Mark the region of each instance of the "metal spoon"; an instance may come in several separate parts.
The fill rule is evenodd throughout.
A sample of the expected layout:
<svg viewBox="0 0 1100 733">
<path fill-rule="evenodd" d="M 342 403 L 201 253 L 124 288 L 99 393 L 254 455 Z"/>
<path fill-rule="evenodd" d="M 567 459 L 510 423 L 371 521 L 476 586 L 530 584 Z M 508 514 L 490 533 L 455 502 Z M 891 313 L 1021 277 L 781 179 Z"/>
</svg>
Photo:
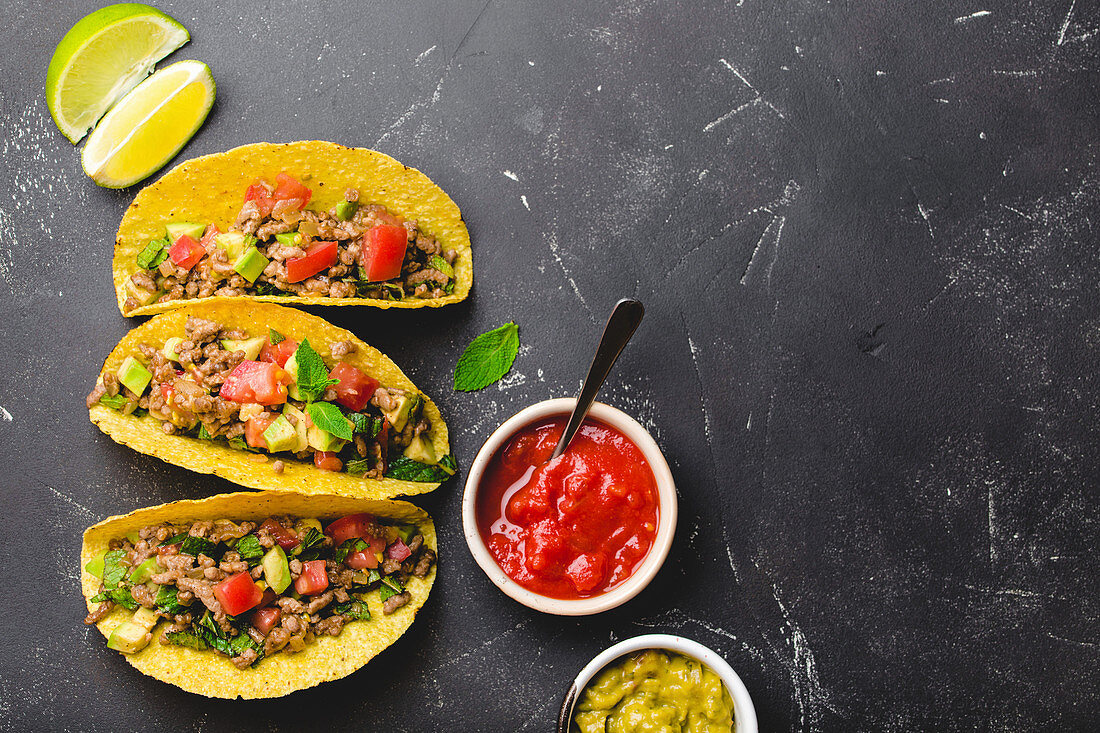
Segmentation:
<svg viewBox="0 0 1100 733">
<path fill-rule="evenodd" d="M 644 314 L 644 307 L 640 301 L 632 299 L 622 299 L 615 306 L 607 321 L 595 355 L 583 384 L 575 407 L 565 430 L 550 458 L 552 460 L 564 453 L 588 413 L 597 393 L 618 357 L 625 347 L 640 323 Z"/>
</svg>

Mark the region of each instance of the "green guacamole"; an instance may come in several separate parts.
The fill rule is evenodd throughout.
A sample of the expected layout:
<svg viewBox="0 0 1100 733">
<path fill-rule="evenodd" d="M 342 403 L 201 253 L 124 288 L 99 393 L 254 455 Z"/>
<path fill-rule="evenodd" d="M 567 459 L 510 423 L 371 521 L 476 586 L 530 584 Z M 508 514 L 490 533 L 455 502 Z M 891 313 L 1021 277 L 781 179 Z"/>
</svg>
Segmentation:
<svg viewBox="0 0 1100 733">
<path fill-rule="evenodd" d="M 574 709 L 574 731 L 585 733 L 728 733 L 734 730 L 732 699 L 717 674 L 696 660 L 679 654 L 650 649 L 627 656 L 607 667 L 595 677 L 582 692 Z"/>
</svg>

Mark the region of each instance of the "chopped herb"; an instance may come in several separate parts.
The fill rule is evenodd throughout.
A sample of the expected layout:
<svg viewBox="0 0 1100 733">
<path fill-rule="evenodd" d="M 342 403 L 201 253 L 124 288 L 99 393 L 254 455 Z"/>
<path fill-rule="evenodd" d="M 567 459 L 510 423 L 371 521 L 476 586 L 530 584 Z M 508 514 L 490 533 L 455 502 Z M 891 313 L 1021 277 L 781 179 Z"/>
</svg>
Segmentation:
<svg viewBox="0 0 1100 733">
<path fill-rule="evenodd" d="M 498 328 L 478 336 L 467 347 L 457 362 L 454 375 L 453 386 L 456 391 L 474 391 L 479 390 L 497 381 L 510 370 L 518 352 L 519 345 L 518 328 L 515 324 L 510 322 Z"/>
<path fill-rule="evenodd" d="M 300 543 L 297 549 L 297 557 L 301 560 L 313 560 L 318 558 L 321 552 L 325 536 L 314 527 L 309 527 L 305 534 L 300 539 Z"/>
<path fill-rule="evenodd" d="M 383 418 L 379 417 L 374 417 L 366 414 L 353 412 L 346 416 L 352 421 L 354 428 L 354 433 L 364 435 L 367 439 L 371 439 L 378 435 L 381 430 Z"/>
<path fill-rule="evenodd" d="M 454 461 L 453 457 L 444 468 L 442 458 L 439 465 L 430 465 L 419 462 L 405 456 L 399 456 L 389 463 L 383 475 L 387 478 L 417 482 L 441 482 L 447 480 L 454 472 Z"/>
<path fill-rule="evenodd" d="M 248 562 L 250 567 L 259 564 L 265 552 L 265 551 L 256 535 L 250 534 L 240 538 L 235 549 L 243 560 Z"/>
<path fill-rule="evenodd" d="M 350 601 L 335 604 L 332 609 L 335 614 L 341 614 L 350 617 L 351 620 L 369 620 L 371 615 L 367 604 L 360 600 L 356 599 L 348 600 Z"/>
<path fill-rule="evenodd" d="M 156 240 L 151 240 L 145 248 L 137 256 L 136 260 L 139 267 L 149 270 L 155 268 L 167 258 L 169 243 L 167 239 L 158 239 Z"/>
<path fill-rule="evenodd" d="M 368 574 L 367 580 L 365 584 L 368 586 L 380 581 L 382 577 L 381 573 L 376 569 L 371 569 Z"/>
<path fill-rule="evenodd" d="M 388 575 L 381 578 L 382 586 L 383 588 L 388 587 L 397 592 L 403 592 L 404 588 L 400 581 L 396 575 Z"/>
<path fill-rule="evenodd" d="M 344 416 L 339 407 L 332 403 L 326 402 L 311 402 L 307 407 L 308 414 L 314 425 L 318 428 L 329 433 L 342 440 L 349 441 L 353 439 L 352 426 Z"/>
<path fill-rule="evenodd" d="M 216 543 L 201 537 L 189 536 L 183 542 L 180 549 L 180 554 L 185 554 L 197 557 L 200 553 L 210 557 L 214 557 L 216 547 Z"/>
<path fill-rule="evenodd" d="M 197 438 L 204 440 L 213 440 L 214 436 L 208 431 L 205 424 L 200 423 L 199 431 Z"/>
<path fill-rule="evenodd" d="M 174 615 L 186 612 L 190 606 L 178 602 L 178 587 L 170 585 L 163 585 L 158 591 L 155 601 L 158 608 L 168 614 Z"/>
<path fill-rule="evenodd" d="M 334 561 L 339 564 L 345 561 L 349 553 L 353 551 L 360 551 L 368 547 L 365 541 L 360 538 L 352 538 L 341 544 L 334 552 Z"/>
<path fill-rule="evenodd" d="M 127 576 L 130 569 L 121 563 L 126 553 L 121 549 L 117 549 L 108 552 L 104 557 L 104 572 L 102 577 L 105 588 L 109 589 L 113 589 L 117 588 L 122 580 Z"/>
<path fill-rule="evenodd" d="M 444 292 L 449 295 L 449 294 L 453 294 L 455 287 L 455 281 L 451 279 L 444 288 Z"/>
<path fill-rule="evenodd" d="M 205 650 L 210 648 L 201 635 L 190 631 L 182 630 L 183 631 L 168 632 L 164 635 L 170 643 L 198 650 Z"/>
<path fill-rule="evenodd" d="M 403 287 L 399 285 L 391 283 L 382 283 L 382 288 L 383 294 L 389 297 L 389 299 L 396 300 L 401 300 L 405 297 L 405 293 Z"/>
<path fill-rule="evenodd" d="M 92 602 L 96 602 L 111 601 L 130 610 L 136 610 L 139 604 L 133 597 L 128 587 L 120 587 L 122 588 L 105 589 L 91 598 Z"/>
<path fill-rule="evenodd" d="M 428 266 L 437 270 L 444 274 L 450 279 L 454 279 L 454 271 L 452 266 L 442 257 L 438 255 L 431 255 L 428 262 Z"/>
<path fill-rule="evenodd" d="M 272 345 L 276 345 L 280 343 L 285 340 L 285 337 L 280 333 L 274 329 L 269 327 L 269 340 Z"/>
<path fill-rule="evenodd" d="M 169 538 L 164 541 L 160 546 L 165 546 L 177 544 L 181 543 L 185 540 L 190 536 L 187 532 L 183 532 Z"/>
<path fill-rule="evenodd" d="M 452 476 L 457 470 L 457 462 L 452 454 L 448 454 L 439 459 L 438 466 Z"/>
<path fill-rule="evenodd" d="M 345 464 L 345 471 L 350 475 L 362 475 L 371 470 L 373 466 L 371 459 L 367 458 L 349 460 Z"/>
<path fill-rule="evenodd" d="M 308 338 L 304 338 L 294 355 L 297 365 L 297 387 L 305 400 L 312 401 L 321 397 L 328 386 L 338 383 L 338 380 L 330 379 L 328 370 L 319 354 L 312 347 L 309 343 Z"/>
<path fill-rule="evenodd" d="M 250 452 L 260 452 L 258 449 L 251 446 L 242 438 L 236 437 L 228 440 L 228 443 L 234 448 Z"/>
<path fill-rule="evenodd" d="M 126 406 L 130 400 L 123 394 L 112 396 L 105 394 L 99 398 L 99 403 L 112 409 L 119 410 Z"/>
<path fill-rule="evenodd" d="M 380 600 L 384 602 L 393 596 L 398 595 L 403 591 L 396 590 L 383 582 L 379 589 L 380 596 Z"/>
</svg>

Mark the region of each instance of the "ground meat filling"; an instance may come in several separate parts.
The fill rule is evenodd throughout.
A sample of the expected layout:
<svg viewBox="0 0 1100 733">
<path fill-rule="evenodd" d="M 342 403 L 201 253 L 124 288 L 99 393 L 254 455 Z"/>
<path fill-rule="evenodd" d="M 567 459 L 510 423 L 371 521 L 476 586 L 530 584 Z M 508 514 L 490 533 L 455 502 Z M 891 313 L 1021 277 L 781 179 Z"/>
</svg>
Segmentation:
<svg viewBox="0 0 1100 733">
<path fill-rule="evenodd" d="M 439 241 L 421 230 L 416 220 L 403 220 L 381 205 L 361 203 L 358 190 L 347 189 L 344 203 L 327 211 L 301 210 L 301 199 L 279 200 L 262 210 L 255 200 L 246 200 L 229 231 L 255 237 L 255 248 L 269 261 L 253 283 L 238 273 L 226 250 L 218 248 L 210 228 L 202 241 L 207 254 L 189 268 L 179 267 L 170 258 L 131 274 L 125 306 L 128 311 L 150 303 L 215 296 L 266 295 L 286 295 L 397 300 L 441 298 L 453 292 L 456 250 L 443 248 Z M 400 275 L 385 282 L 368 281 L 363 270 L 369 230 L 380 225 L 403 226 L 408 238 Z M 293 282 L 287 266 L 289 260 L 305 257 L 310 246 L 320 242 L 337 242 L 337 255 L 332 265 L 310 276 Z M 296 232 L 302 236 L 293 244 L 281 242 L 276 236 Z M 270 198 L 276 189 L 265 182 L 258 183 Z"/>
<path fill-rule="evenodd" d="M 355 570 L 344 563 L 349 553 L 363 547 L 355 536 L 336 548 L 332 537 L 317 532 L 315 524 L 292 517 L 271 517 L 263 522 L 199 521 L 187 525 L 161 524 L 142 527 L 134 537 L 111 541 L 104 563 L 113 563 L 116 577 L 130 578 L 133 569 L 153 559 L 155 568 L 145 584 L 121 581 L 117 587 L 109 590 L 101 582 L 100 595 L 106 597 L 85 619 L 85 624 L 96 624 L 119 604 L 153 610 L 158 620 L 170 621 L 159 627 L 159 643 L 211 649 L 218 654 L 230 657 L 237 668 L 247 668 L 278 652 L 299 652 L 320 635 L 338 636 L 347 623 L 369 621 L 371 597 L 377 598 L 385 616 L 408 604 L 412 597 L 405 588 L 411 577 L 426 577 L 437 557 L 414 529 L 372 524 L 369 533 L 387 537 L 386 559 L 376 570 Z M 278 542 L 285 546 L 296 540 L 298 545 L 285 548 L 291 580 L 283 594 L 265 597 L 243 611 L 234 608 L 223 584 L 243 573 L 254 579 L 264 578 L 263 553 Z M 327 581 L 322 588 L 296 583 L 316 560 L 322 561 Z M 398 563 L 390 558 L 391 553 L 405 558 Z"/>
</svg>

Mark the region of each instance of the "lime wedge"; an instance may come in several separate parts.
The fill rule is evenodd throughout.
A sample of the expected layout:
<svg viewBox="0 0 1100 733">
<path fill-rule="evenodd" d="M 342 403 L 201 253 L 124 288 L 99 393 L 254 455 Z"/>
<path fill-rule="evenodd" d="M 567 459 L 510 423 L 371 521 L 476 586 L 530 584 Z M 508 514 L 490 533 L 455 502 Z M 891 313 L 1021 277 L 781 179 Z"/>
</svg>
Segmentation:
<svg viewBox="0 0 1100 733">
<path fill-rule="evenodd" d="M 111 188 L 127 187 L 147 177 L 161 168 L 187 143 L 205 119 L 215 99 L 215 84 L 209 68 L 202 62 L 187 59 L 159 70 L 132 90 L 107 113 L 89 136 L 82 153 L 82 164 L 85 171 L 100 186 Z"/>
<path fill-rule="evenodd" d="M 132 89 L 152 71 L 154 64 L 189 40 L 187 29 L 169 16 L 150 6 L 138 3 L 125 3 L 105 7 L 86 16 L 70 29 L 58 45 L 48 67 L 46 89 L 48 107 L 59 129 L 75 145 L 115 102 Z"/>
</svg>

